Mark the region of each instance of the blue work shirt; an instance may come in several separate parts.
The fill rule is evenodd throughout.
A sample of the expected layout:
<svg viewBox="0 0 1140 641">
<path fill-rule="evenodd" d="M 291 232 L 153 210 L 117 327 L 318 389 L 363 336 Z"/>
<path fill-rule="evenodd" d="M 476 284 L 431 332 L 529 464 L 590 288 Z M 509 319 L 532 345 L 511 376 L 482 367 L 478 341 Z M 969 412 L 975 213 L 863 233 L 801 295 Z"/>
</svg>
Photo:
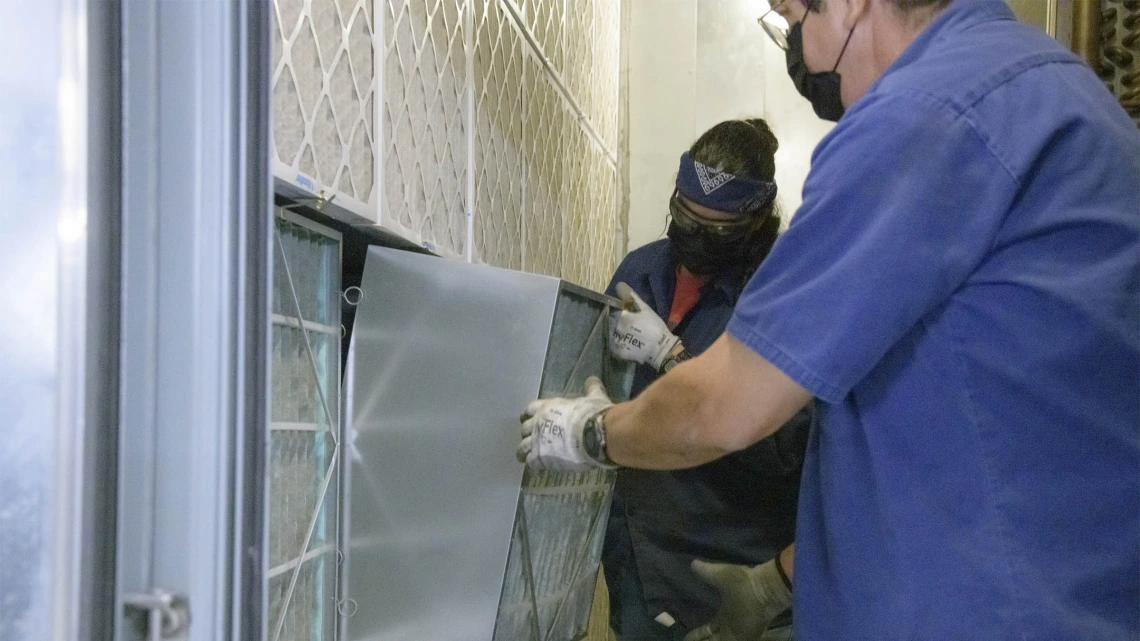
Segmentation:
<svg viewBox="0 0 1140 641">
<path fill-rule="evenodd" d="M 1140 133 L 1092 71 L 1045 34 L 1019 23 L 1001 0 L 957 0 L 938 16 L 850 109 L 816 148 L 799 211 L 743 294 L 727 330 L 821 400 L 819 422 L 809 441 L 800 500 L 795 573 L 796 640 L 875 639 L 1137 639 L 1140 625 Z"/>
<path fill-rule="evenodd" d="M 753 565 L 765 562 L 794 540 L 797 502 L 803 458 L 813 413 L 807 408 L 771 436 L 745 450 L 690 470 L 656 471 L 627 468 L 619 469 L 603 559 L 611 596 L 612 621 L 624 638 L 639 638 L 635 622 L 621 620 L 622 613 L 638 607 L 644 620 L 651 621 L 662 612 L 668 612 L 678 623 L 668 631 L 677 636 L 710 620 L 720 603 L 718 591 L 692 573 L 690 563 L 695 558 Z M 668 318 L 674 297 L 677 264 L 668 239 L 661 239 L 629 253 L 617 270 L 607 291 L 613 297 L 618 282 L 625 282 L 662 318 Z M 690 353 L 698 356 L 722 335 L 745 283 L 743 273 L 713 277 L 702 289 L 698 301 L 674 330 Z M 636 369 L 631 396 L 637 396 L 658 377 L 653 367 L 642 365 Z M 622 573 L 633 573 L 641 591 L 639 600 L 622 589 Z"/>
</svg>

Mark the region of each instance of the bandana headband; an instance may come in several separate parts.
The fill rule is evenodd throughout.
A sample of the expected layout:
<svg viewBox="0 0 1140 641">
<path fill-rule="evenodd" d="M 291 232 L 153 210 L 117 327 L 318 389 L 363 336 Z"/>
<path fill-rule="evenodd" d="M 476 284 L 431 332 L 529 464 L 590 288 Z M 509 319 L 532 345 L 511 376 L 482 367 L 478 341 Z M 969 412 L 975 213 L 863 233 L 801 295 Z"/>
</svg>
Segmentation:
<svg viewBox="0 0 1140 641">
<path fill-rule="evenodd" d="M 687 150 L 681 156 L 676 186 L 681 195 L 693 202 L 717 211 L 733 213 L 743 213 L 752 212 L 766 206 L 774 200 L 777 190 L 775 183 L 755 180 L 718 170 L 692 159 Z"/>
</svg>

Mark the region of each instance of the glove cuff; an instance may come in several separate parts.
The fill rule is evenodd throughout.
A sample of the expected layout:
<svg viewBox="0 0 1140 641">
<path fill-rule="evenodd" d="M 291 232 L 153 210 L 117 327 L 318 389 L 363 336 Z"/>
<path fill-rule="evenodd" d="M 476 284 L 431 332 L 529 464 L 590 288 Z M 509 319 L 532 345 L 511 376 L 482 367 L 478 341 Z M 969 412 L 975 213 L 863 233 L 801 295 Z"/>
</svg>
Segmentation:
<svg viewBox="0 0 1140 641">
<path fill-rule="evenodd" d="M 650 364 L 654 370 L 660 372 L 662 366 L 668 358 L 671 352 L 681 339 L 675 335 L 671 334 L 664 338 L 661 348 L 653 360 Z"/>
<path fill-rule="evenodd" d="M 753 591 L 761 600 L 773 607 L 772 616 L 792 606 L 792 592 L 776 557 L 771 560 L 752 569 L 749 573 Z"/>
</svg>

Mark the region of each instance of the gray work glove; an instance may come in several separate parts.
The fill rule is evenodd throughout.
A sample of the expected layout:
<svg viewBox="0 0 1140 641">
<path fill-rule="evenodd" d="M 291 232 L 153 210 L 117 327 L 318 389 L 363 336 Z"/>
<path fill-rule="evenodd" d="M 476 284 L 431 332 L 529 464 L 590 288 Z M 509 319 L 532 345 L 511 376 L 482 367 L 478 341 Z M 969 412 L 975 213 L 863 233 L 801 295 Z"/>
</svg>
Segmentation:
<svg viewBox="0 0 1140 641">
<path fill-rule="evenodd" d="M 693 561 L 691 567 L 697 575 L 721 591 L 722 604 L 710 622 L 692 631 L 685 637 L 684 641 L 754 641 L 760 639 L 771 621 L 790 607 L 792 603 L 792 593 L 785 587 L 773 560 L 757 566 L 711 563 L 698 560 Z"/>
<path fill-rule="evenodd" d="M 617 296 L 626 304 L 610 337 L 610 350 L 613 355 L 623 360 L 651 365 L 656 371 L 660 370 L 663 363 L 670 352 L 681 340 L 669 330 L 666 323 L 624 282 L 619 282 L 616 287 Z"/>
<path fill-rule="evenodd" d="M 585 449 L 582 436 L 586 421 L 613 405 L 599 379 L 591 376 L 585 383 L 585 396 L 577 398 L 557 398 L 533 401 L 523 414 L 522 439 L 516 453 L 518 460 L 535 469 L 544 469 L 568 471 L 585 471 L 593 469 L 615 467 L 590 458 Z"/>
</svg>

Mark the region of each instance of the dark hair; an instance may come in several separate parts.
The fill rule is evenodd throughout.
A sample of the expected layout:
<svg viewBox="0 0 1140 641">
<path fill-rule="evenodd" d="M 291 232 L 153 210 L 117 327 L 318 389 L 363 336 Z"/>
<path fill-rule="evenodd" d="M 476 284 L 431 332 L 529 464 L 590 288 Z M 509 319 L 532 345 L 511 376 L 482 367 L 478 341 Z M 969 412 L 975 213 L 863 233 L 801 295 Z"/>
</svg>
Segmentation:
<svg viewBox="0 0 1140 641">
<path fill-rule="evenodd" d="M 699 137 L 689 150 L 692 159 L 721 171 L 761 181 L 775 181 L 775 153 L 780 145 L 764 118 L 745 119 L 724 121 L 712 127 Z M 750 234 L 753 250 L 750 254 L 748 274 L 763 260 L 776 240 L 781 222 L 777 204 L 774 200 L 756 213 L 756 225 Z"/>
<path fill-rule="evenodd" d="M 700 136 L 690 149 L 690 154 L 693 160 L 722 171 L 756 180 L 773 181 L 775 173 L 774 155 L 780 145 L 766 122 L 759 117 L 745 120 L 730 120 L 719 123 Z"/>
</svg>

